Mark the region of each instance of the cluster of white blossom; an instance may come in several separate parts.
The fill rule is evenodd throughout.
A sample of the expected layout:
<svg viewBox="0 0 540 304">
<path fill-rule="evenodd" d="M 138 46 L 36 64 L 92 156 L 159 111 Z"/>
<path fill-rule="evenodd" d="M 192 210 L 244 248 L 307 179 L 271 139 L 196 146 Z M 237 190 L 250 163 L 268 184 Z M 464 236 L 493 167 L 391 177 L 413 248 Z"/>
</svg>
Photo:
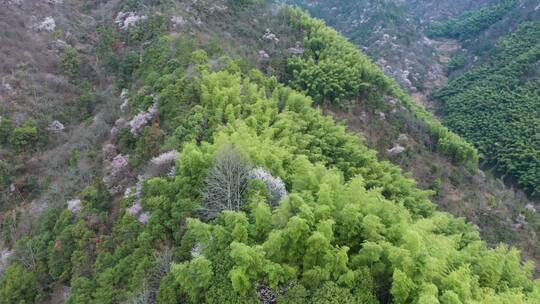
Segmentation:
<svg viewBox="0 0 540 304">
<path fill-rule="evenodd" d="M 209 12 L 211 13 L 218 12 L 224 12 L 228 10 L 227 6 L 222 4 L 214 4 L 209 8 Z"/>
<path fill-rule="evenodd" d="M 130 208 L 126 209 L 126 213 L 127 212 L 133 216 L 142 224 L 146 224 L 148 221 L 150 217 L 150 213 L 146 211 L 147 212 L 141 212 L 142 210 L 142 206 L 140 201 L 136 201 Z"/>
<path fill-rule="evenodd" d="M 177 160 L 179 156 L 179 152 L 175 150 L 171 150 L 153 158 L 151 161 L 154 165 L 160 166 L 165 165 L 169 165 L 174 164 Z"/>
<path fill-rule="evenodd" d="M 514 224 L 512 224 L 512 228 L 517 231 L 522 229 L 528 225 L 527 219 L 526 219 L 525 215 L 521 214 L 519 214 L 516 219 Z"/>
<path fill-rule="evenodd" d="M 399 100 L 396 98 L 390 97 L 392 98 L 389 98 L 385 101 L 391 105 L 395 105 L 399 103 Z"/>
<path fill-rule="evenodd" d="M 174 28 L 181 27 L 185 26 L 187 22 L 184 17 L 180 16 L 174 16 L 172 17 L 171 18 L 171 22 Z"/>
<path fill-rule="evenodd" d="M 130 208 L 126 209 L 126 212 L 134 216 L 138 215 L 142 209 L 142 205 L 141 205 L 140 201 L 138 201 L 134 203 Z"/>
<path fill-rule="evenodd" d="M 135 185 L 135 192 L 133 192 L 131 187 L 129 187 L 125 190 L 124 197 L 125 198 L 130 198 L 132 195 L 135 199 L 135 202 L 140 201 L 141 196 L 142 192 L 142 188 L 144 183 L 148 177 L 147 175 L 138 175 L 137 179 L 138 179 L 137 183 Z"/>
<path fill-rule="evenodd" d="M 124 193 L 123 197 L 125 198 L 129 198 L 132 194 L 132 189 L 131 187 L 127 187 L 124 192 Z"/>
<path fill-rule="evenodd" d="M 158 176 L 163 176 L 174 177 L 176 174 L 176 168 L 175 166 L 180 154 L 175 150 L 171 150 L 153 158 L 152 158 L 151 162 L 152 166 L 149 171 L 151 175 Z"/>
<path fill-rule="evenodd" d="M 36 25 L 36 29 L 39 31 L 44 31 L 51 32 L 55 30 L 56 28 L 56 24 L 55 20 L 51 17 L 46 17 L 43 21 Z"/>
<path fill-rule="evenodd" d="M 144 182 L 148 179 L 148 176 L 144 175 L 138 175 L 137 180 L 138 178 L 138 180 L 135 187 L 135 192 L 134 194 L 137 200 L 140 200 L 142 195 L 142 190 Z"/>
<path fill-rule="evenodd" d="M 139 215 L 137 219 L 139 222 L 140 223 L 144 225 L 145 224 L 147 224 L 150 218 L 150 213 L 146 211 L 140 214 Z"/>
<path fill-rule="evenodd" d="M 139 135 L 140 132 L 143 128 L 145 126 L 154 118 L 157 112 L 157 103 L 154 103 L 147 111 L 143 112 L 141 112 L 134 117 L 129 123 L 129 125 L 131 128 L 131 133 L 134 135 Z"/>
<path fill-rule="evenodd" d="M 4 91 L 9 94 L 12 95 L 10 94 L 14 93 L 13 86 L 12 88 L 11 84 L 6 81 L 6 77 L 3 77 L 2 80 L 2 84 L 0 86 L 0 92 L 1 94 L 3 90 Z"/>
<path fill-rule="evenodd" d="M 1 251 L 0 252 L 0 277 L 2 273 L 9 265 L 9 260 L 13 253 L 14 252 L 6 249 L 5 249 Z"/>
<path fill-rule="evenodd" d="M 278 43 L 279 42 L 279 38 L 275 34 L 270 31 L 270 29 L 266 29 L 266 31 L 262 38 L 267 41 L 269 41 L 274 43 Z"/>
<path fill-rule="evenodd" d="M 290 54 L 299 56 L 304 54 L 305 52 L 305 50 L 301 43 L 297 41 L 295 47 L 292 47 L 288 49 L 288 51 Z"/>
<path fill-rule="evenodd" d="M 116 182 L 124 177 L 124 176 L 128 171 L 128 157 L 121 154 L 115 156 L 112 161 L 110 161 L 107 167 L 107 173 L 103 180 L 103 181 L 107 186 L 110 189 L 114 187 Z"/>
<path fill-rule="evenodd" d="M 177 170 L 176 166 L 174 164 L 169 170 L 168 174 L 167 172 L 167 177 L 172 178 L 174 178 L 176 176 Z"/>
<path fill-rule="evenodd" d="M 272 176 L 272 174 L 262 168 L 255 168 L 250 170 L 248 178 L 251 180 L 256 179 L 260 180 L 264 182 L 271 196 L 270 203 L 274 205 L 276 204 L 288 195 L 285 185 L 281 178 Z"/>
<path fill-rule="evenodd" d="M 115 136 L 118 132 L 118 131 L 127 127 L 128 127 L 128 123 L 125 119 L 121 117 L 115 121 L 115 125 L 111 128 L 110 132 L 111 136 Z"/>
<path fill-rule="evenodd" d="M 387 150 L 387 152 L 391 155 L 396 155 L 400 154 L 405 151 L 406 148 L 400 145 L 401 144 L 397 144 L 392 148 Z"/>
<path fill-rule="evenodd" d="M 201 244 L 202 243 L 197 243 L 191 250 L 191 254 L 192 258 L 196 258 L 202 255 L 202 252 L 203 248 Z"/>
<path fill-rule="evenodd" d="M 136 25 L 138 22 L 143 21 L 147 19 L 147 16 L 139 16 L 137 15 L 133 12 L 124 12 L 120 11 L 115 19 L 115 24 L 117 24 L 119 28 L 125 30 L 130 28 Z"/>
<path fill-rule="evenodd" d="M 403 143 L 401 144 L 406 144 L 409 140 L 408 136 L 406 135 L 408 134 L 402 133 L 398 136 L 398 142 Z"/>
<path fill-rule="evenodd" d="M 111 136 L 115 136 L 117 135 L 119 130 L 125 128 L 127 125 L 127 121 L 123 118 L 118 118 L 114 124 L 114 125 L 111 129 Z"/>
<path fill-rule="evenodd" d="M 81 210 L 81 200 L 79 199 L 74 199 L 67 202 L 68 208 L 71 212 L 75 213 L 79 213 Z"/>
<path fill-rule="evenodd" d="M 10 5 L 22 5 L 23 1 L 24 0 L 4 0 L 5 4 Z"/>
<path fill-rule="evenodd" d="M 257 55 L 258 60 L 261 61 L 268 60 L 270 58 L 269 54 L 265 51 L 264 50 L 260 50 Z"/>
<path fill-rule="evenodd" d="M 129 104 L 129 100 L 128 97 L 129 93 L 128 89 L 123 88 L 120 97 L 123 103 L 120 105 L 120 109 L 122 112 L 126 112 L 128 108 Z"/>
<path fill-rule="evenodd" d="M 112 144 L 108 143 L 110 144 L 105 144 L 102 149 L 102 151 L 104 158 L 108 160 L 112 160 L 116 155 L 117 152 L 116 147 L 114 144 Z"/>
<path fill-rule="evenodd" d="M 59 121 L 58 120 L 54 120 L 49 126 L 47 129 L 52 132 L 58 133 L 63 131 L 65 128 L 63 124 Z"/>
<path fill-rule="evenodd" d="M 66 41 L 59 39 L 57 39 L 51 43 L 51 47 L 54 51 L 55 53 L 60 54 L 64 52 L 68 47 L 69 49 L 69 45 Z"/>
<path fill-rule="evenodd" d="M 118 175 L 118 173 L 122 172 L 128 165 L 128 156 L 125 156 L 121 154 L 119 154 L 112 160 L 110 168 L 111 170 L 109 171 L 111 175 Z"/>
<path fill-rule="evenodd" d="M 150 212 L 142 212 L 143 207 L 141 202 L 142 192 L 142 188 L 144 183 L 149 176 L 143 175 L 139 175 L 138 180 L 135 186 L 135 190 L 136 191 L 132 192 L 131 188 L 127 188 L 124 194 L 124 198 L 135 197 L 134 204 L 129 208 L 125 211 L 137 218 L 138 221 L 142 224 L 146 224 L 150 217 Z"/>
</svg>

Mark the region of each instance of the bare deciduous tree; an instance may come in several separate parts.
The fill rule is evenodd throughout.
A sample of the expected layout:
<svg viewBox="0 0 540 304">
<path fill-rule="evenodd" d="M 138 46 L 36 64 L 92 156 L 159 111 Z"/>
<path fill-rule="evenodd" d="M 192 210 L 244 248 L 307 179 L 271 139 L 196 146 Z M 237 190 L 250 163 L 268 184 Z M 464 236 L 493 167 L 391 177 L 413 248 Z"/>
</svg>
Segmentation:
<svg viewBox="0 0 540 304">
<path fill-rule="evenodd" d="M 205 204 L 203 211 L 205 215 L 211 218 L 216 217 L 222 210 L 231 210 L 238 211 L 243 203 L 243 197 L 248 187 L 249 175 L 251 168 L 246 158 L 236 150 L 231 144 L 224 146 L 217 154 L 214 163 L 205 180 L 205 186 L 203 196 Z"/>
</svg>

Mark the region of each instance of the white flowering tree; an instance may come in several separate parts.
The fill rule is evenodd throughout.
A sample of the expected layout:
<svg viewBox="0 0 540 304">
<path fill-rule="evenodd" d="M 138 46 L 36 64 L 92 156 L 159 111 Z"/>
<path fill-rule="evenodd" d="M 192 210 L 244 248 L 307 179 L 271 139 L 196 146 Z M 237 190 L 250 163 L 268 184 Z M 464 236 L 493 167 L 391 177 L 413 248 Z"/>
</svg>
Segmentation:
<svg viewBox="0 0 540 304">
<path fill-rule="evenodd" d="M 265 184 L 268 191 L 270 195 L 270 204 L 275 205 L 288 195 L 285 185 L 281 178 L 272 176 L 272 174 L 262 168 L 253 168 L 249 173 L 249 180 L 256 179 L 261 181 Z"/>
</svg>

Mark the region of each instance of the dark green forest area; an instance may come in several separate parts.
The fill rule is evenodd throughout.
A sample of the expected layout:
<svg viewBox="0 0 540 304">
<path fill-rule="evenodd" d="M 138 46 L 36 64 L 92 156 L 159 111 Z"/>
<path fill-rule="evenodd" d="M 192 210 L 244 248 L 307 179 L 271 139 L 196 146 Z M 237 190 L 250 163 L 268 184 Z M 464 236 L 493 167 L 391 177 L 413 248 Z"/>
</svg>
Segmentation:
<svg viewBox="0 0 540 304">
<path fill-rule="evenodd" d="M 488 62 L 472 69 L 454 80 L 436 94 L 435 97 L 442 101 L 445 116 L 449 127 L 475 144 L 488 164 L 495 167 L 502 175 L 515 179 L 517 183 L 534 196 L 540 192 L 540 151 L 538 147 L 540 130 L 539 118 L 540 100 L 540 82 L 538 76 L 540 53 L 540 22 L 528 22 L 521 25 L 516 32 L 500 40 L 491 54 Z"/>
<path fill-rule="evenodd" d="M 489 27 L 499 21 L 513 8 L 519 4 L 519 0 L 504 0 L 499 3 L 493 4 L 476 10 L 470 11 L 450 20 L 433 24 L 427 29 L 427 34 L 432 37 L 447 37 L 461 40 L 465 40 L 476 36 Z"/>
</svg>

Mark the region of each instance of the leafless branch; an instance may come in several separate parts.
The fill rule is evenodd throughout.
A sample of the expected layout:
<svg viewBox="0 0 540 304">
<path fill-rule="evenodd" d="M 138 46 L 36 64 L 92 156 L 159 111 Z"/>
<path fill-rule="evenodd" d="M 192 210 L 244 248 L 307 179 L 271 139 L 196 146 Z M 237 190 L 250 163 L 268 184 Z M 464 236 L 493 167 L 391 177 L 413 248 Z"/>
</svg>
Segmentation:
<svg viewBox="0 0 540 304">
<path fill-rule="evenodd" d="M 205 204 L 203 210 L 206 216 L 212 218 L 216 216 L 223 210 L 230 210 L 239 211 L 244 202 L 243 197 L 247 189 L 249 174 L 251 168 L 246 158 L 237 151 L 231 144 L 224 146 L 217 154 L 213 166 L 210 170 L 205 180 L 205 188 L 203 194 Z"/>
</svg>

